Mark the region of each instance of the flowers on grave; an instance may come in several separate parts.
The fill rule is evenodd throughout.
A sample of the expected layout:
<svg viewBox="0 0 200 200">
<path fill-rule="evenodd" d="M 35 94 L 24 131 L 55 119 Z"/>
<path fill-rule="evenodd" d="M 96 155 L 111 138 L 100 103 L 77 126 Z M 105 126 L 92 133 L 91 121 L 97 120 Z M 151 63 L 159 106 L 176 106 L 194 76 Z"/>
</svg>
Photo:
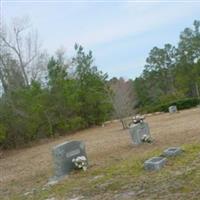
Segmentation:
<svg viewBox="0 0 200 200">
<path fill-rule="evenodd" d="M 147 143 L 151 143 L 152 141 L 152 140 L 150 136 L 145 134 L 146 135 L 143 135 L 141 139 L 143 141 L 141 142 Z"/>
<path fill-rule="evenodd" d="M 145 117 L 144 116 L 136 115 L 137 116 L 133 117 L 133 123 L 135 124 L 142 123 L 144 121 Z"/>
<path fill-rule="evenodd" d="M 88 162 L 87 163 L 87 158 L 84 156 L 79 156 L 77 157 L 72 159 L 72 163 L 74 163 L 75 167 L 78 169 L 83 169 L 85 172 L 87 170 Z"/>
</svg>

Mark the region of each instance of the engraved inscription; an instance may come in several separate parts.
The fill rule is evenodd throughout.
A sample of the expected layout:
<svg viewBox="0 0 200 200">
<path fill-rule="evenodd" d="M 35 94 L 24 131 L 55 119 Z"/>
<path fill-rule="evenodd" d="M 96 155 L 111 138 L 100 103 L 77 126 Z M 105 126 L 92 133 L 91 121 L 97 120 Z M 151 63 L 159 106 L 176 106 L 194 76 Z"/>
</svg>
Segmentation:
<svg viewBox="0 0 200 200">
<path fill-rule="evenodd" d="M 80 150 L 78 149 L 71 151 L 67 153 L 66 152 L 66 157 L 69 158 L 74 156 L 80 153 Z"/>
</svg>

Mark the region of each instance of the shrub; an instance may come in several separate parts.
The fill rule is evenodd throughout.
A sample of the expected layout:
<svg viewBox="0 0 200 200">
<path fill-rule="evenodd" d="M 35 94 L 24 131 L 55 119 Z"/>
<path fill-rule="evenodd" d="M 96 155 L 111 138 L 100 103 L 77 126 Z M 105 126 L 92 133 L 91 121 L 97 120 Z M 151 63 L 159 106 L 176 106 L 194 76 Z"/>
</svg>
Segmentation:
<svg viewBox="0 0 200 200">
<path fill-rule="evenodd" d="M 186 109 L 194 107 L 198 105 L 199 103 L 200 105 L 200 99 L 196 98 L 188 98 L 186 99 L 181 99 L 174 101 L 169 102 L 164 104 L 152 105 L 151 105 L 141 108 L 140 112 L 141 112 L 145 113 L 144 112 L 148 113 L 153 112 L 168 112 L 168 108 L 173 105 L 176 105 L 178 110 Z"/>
<path fill-rule="evenodd" d="M 6 129 L 4 125 L 2 124 L 0 124 L 0 145 L 6 138 Z"/>
</svg>

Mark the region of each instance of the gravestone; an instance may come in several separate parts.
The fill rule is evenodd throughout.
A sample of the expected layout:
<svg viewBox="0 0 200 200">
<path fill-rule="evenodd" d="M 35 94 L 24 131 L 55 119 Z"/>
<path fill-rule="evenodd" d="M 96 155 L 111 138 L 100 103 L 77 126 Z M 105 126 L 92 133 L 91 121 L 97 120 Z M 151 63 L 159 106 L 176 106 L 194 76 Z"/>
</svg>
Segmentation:
<svg viewBox="0 0 200 200">
<path fill-rule="evenodd" d="M 164 156 L 170 157 L 180 155 L 182 153 L 182 149 L 179 147 L 171 147 L 169 148 L 163 151 L 165 152 L 164 153 L 163 152 Z"/>
<path fill-rule="evenodd" d="M 85 149 L 85 144 L 81 141 L 68 141 L 53 147 L 52 153 L 54 164 L 54 172 L 55 178 L 59 178 L 70 173 L 75 167 L 74 163 L 72 163 L 72 159 L 77 157 L 80 156 L 84 156 L 87 158 L 86 152 Z"/>
<path fill-rule="evenodd" d="M 144 162 L 144 166 L 145 170 L 158 170 L 162 168 L 165 164 L 167 159 L 164 157 L 153 157 L 149 159 Z"/>
<path fill-rule="evenodd" d="M 170 114 L 171 113 L 176 113 L 177 111 L 177 107 L 174 105 L 170 106 L 168 109 Z"/>
<path fill-rule="evenodd" d="M 143 143 L 142 139 L 144 135 L 151 137 L 150 136 L 150 132 L 149 128 L 148 123 L 144 122 L 140 122 L 142 123 L 132 124 L 131 125 L 129 129 L 129 131 L 133 144 L 137 145 Z"/>
</svg>

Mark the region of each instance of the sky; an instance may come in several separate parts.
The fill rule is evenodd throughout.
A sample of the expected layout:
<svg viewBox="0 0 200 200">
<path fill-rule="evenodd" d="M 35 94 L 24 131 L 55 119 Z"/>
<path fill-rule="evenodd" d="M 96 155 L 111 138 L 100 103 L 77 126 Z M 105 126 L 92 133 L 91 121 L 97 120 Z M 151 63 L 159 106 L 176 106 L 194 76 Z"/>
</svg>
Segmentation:
<svg viewBox="0 0 200 200">
<path fill-rule="evenodd" d="M 8 0 L 1 0 L 1 22 L 8 24 L 14 18 L 28 16 L 34 28 L 37 29 L 43 48 L 47 50 L 49 54 L 54 54 L 56 50 L 62 47 L 66 50 L 66 56 L 71 57 L 74 53 L 74 44 L 77 43 L 83 45 L 86 51 L 92 50 L 95 60 L 95 64 L 99 69 L 108 74 L 110 78 L 115 77 L 133 78 L 138 77 L 142 73 L 145 61 L 148 56 L 149 51 L 155 46 L 162 48 L 167 42 L 177 46 L 180 33 L 184 28 L 192 26 L 194 20 L 200 20 L 200 1 L 167 1 L 163 0 L 157 1 L 149 1 L 145 0 L 137 1 L 79 1 L 56 1 L 34 0 L 30 1 Z"/>
</svg>

